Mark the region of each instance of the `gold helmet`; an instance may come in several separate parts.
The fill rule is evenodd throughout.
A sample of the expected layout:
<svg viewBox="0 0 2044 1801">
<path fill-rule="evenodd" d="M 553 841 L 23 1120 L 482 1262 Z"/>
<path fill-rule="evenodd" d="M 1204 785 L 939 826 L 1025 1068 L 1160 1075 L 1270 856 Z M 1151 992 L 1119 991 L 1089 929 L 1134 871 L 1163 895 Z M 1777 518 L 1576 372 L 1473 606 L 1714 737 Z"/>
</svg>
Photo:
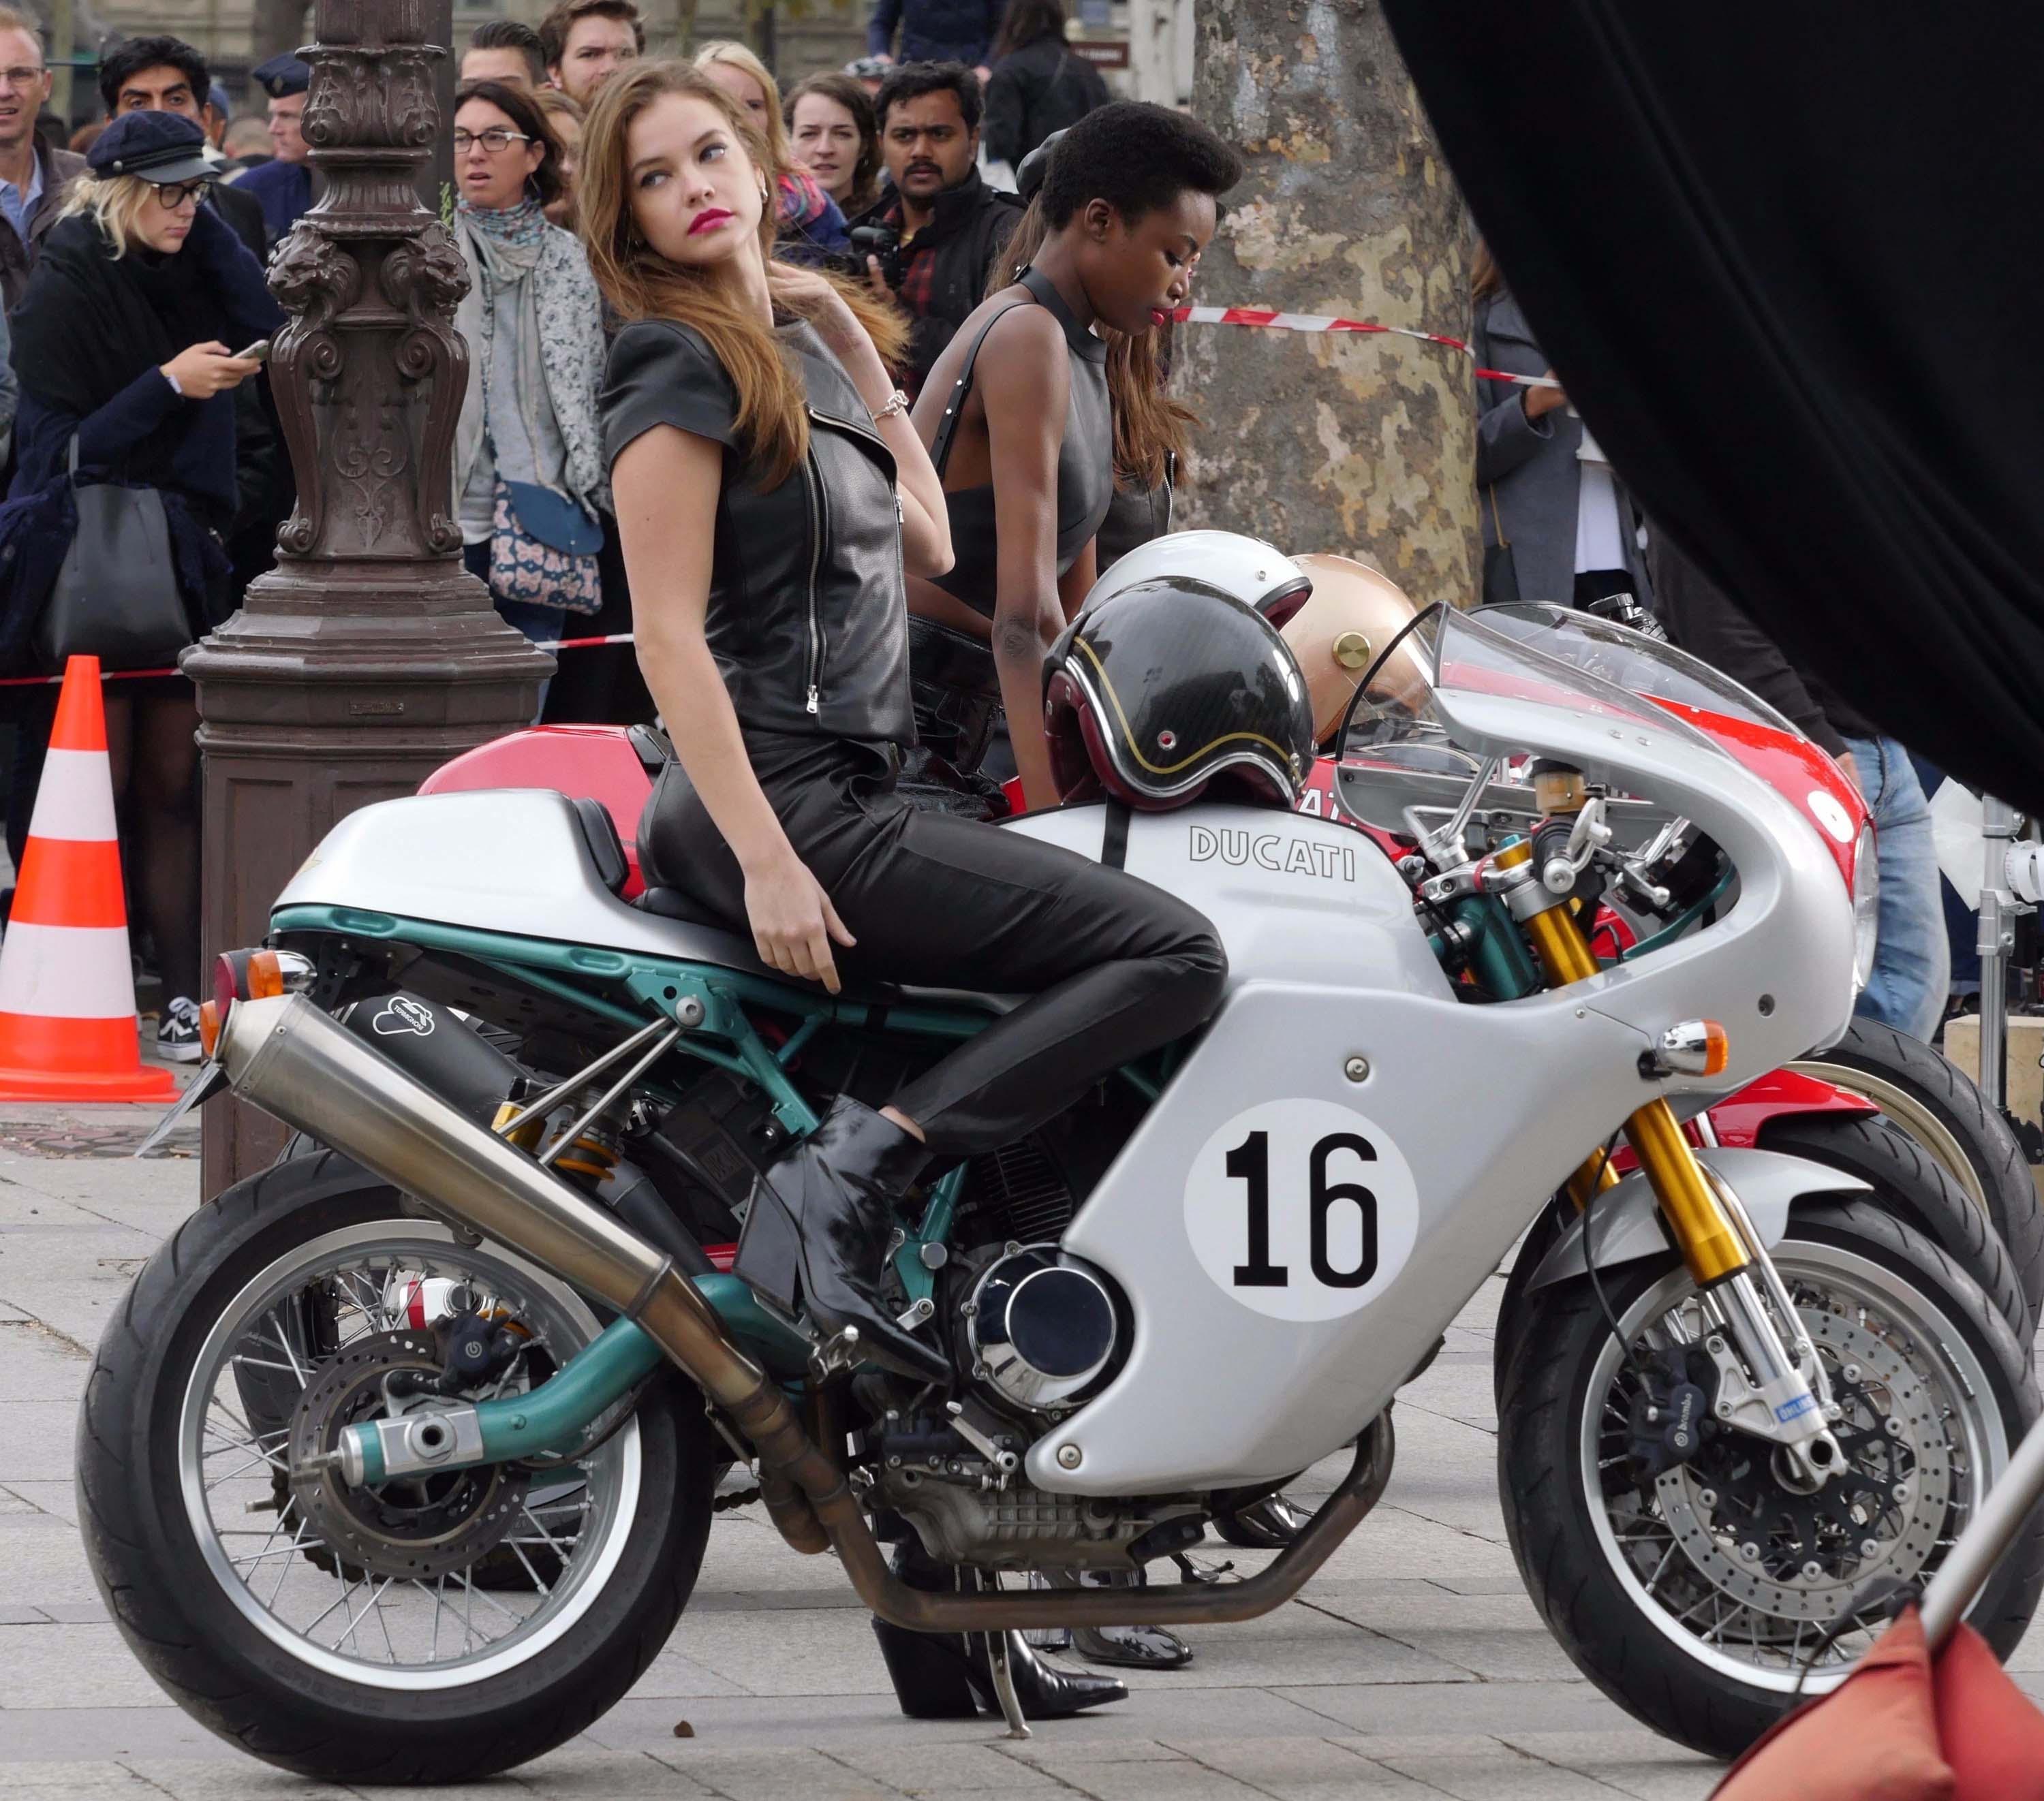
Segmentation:
<svg viewBox="0 0 2044 1801">
<path fill-rule="evenodd" d="M 1291 559 L 1312 579 L 1312 595 L 1281 629 L 1306 679 L 1312 706 L 1315 740 L 1322 743 L 1335 731 L 1366 672 L 1417 613 L 1404 592 L 1386 577 L 1346 556 L 1329 553 L 1304 553 Z"/>
</svg>

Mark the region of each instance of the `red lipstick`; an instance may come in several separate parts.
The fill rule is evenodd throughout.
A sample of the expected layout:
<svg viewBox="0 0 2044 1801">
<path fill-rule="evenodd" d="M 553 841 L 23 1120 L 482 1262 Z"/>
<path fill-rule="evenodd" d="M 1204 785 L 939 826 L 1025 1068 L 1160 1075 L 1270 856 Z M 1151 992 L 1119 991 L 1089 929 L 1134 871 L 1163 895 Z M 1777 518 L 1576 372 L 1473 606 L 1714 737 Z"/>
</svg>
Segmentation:
<svg viewBox="0 0 2044 1801">
<path fill-rule="evenodd" d="M 688 235 L 695 236 L 715 229 L 732 220 L 734 216 L 729 210 L 718 207 L 709 207 L 697 214 L 689 226 Z"/>
</svg>

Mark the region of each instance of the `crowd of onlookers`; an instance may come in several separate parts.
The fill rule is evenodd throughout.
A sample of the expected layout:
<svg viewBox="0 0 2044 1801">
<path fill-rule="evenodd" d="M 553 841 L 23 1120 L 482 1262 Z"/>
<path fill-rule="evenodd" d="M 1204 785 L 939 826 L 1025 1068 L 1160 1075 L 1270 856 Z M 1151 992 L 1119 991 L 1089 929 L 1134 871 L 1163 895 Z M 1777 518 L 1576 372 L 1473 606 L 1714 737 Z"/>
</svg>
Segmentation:
<svg viewBox="0 0 2044 1801">
<path fill-rule="evenodd" d="M 195 46 L 160 34 L 119 41 L 97 69 L 102 117 L 66 135 L 48 109 L 53 79 L 36 22 L 0 2 L 0 675 L 43 670 L 56 652 L 39 622 L 77 537 L 72 475 L 156 491 L 190 642 L 225 618 L 265 569 L 296 496 L 263 364 L 268 336 L 284 322 L 262 285 L 263 267 L 321 190 L 301 127 L 312 71 L 296 56 L 276 56 L 250 72 L 260 109 L 239 113 Z M 471 348 L 471 378 L 456 433 L 453 499 L 467 563 L 506 621 L 540 643 L 629 632 L 632 611 L 596 428 L 609 325 L 576 229 L 576 167 L 585 117 L 605 80 L 646 52 L 646 24 L 633 0 L 559 0 L 536 28 L 501 19 L 478 27 L 462 54 L 453 118 L 451 224 L 472 281 L 456 321 Z M 741 43 L 704 44 L 694 60 L 757 122 L 776 170 L 779 255 L 863 282 L 909 315 L 912 336 L 901 382 L 911 396 L 985 288 L 1020 213 L 1014 171 L 1043 140 L 1109 98 L 1102 77 L 1069 47 L 1060 0 L 879 0 L 865 57 L 782 90 L 774 72 Z M 135 935 L 163 984 L 159 1046 L 173 1058 L 198 1055 L 199 814 L 191 686 L 171 677 L 108 684 L 108 720 Z M 634 722 L 653 710 L 628 647 L 563 653 L 541 701 L 545 720 Z M 55 699 L 45 687 L 0 688 L 0 769 L 10 855 L 19 864 Z"/>
</svg>

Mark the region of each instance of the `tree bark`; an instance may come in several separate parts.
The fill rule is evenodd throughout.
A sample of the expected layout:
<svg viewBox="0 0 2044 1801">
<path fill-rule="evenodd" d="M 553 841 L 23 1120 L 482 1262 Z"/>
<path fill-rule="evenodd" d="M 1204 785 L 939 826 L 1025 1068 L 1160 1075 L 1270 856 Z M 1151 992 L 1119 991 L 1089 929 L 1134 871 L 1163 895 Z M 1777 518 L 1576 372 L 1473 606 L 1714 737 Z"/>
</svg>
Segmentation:
<svg viewBox="0 0 2044 1801">
<path fill-rule="evenodd" d="M 257 66 L 276 55 L 298 51 L 309 41 L 306 0 L 253 0 L 250 29 L 250 65 Z M 252 103 L 259 110 L 266 97 L 254 92 Z"/>
<path fill-rule="evenodd" d="M 1346 317 L 1468 336 L 1470 235 L 1466 214 L 1376 0 L 1199 0 L 1194 113 L 1245 155 L 1248 169 L 1201 263 L 1193 301 Z M 1417 602 L 1473 603 L 1482 561 L 1473 478 L 1475 390 L 1469 359 L 1450 350 L 1394 336 L 1302 334 L 1191 324 L 1178 328 L 1174 389 L 1201 414 L 1189 461 L 1185 520 L 1251 532 L 1288 551 L 1331 551 L 1371 556 Z"/>
</svg>

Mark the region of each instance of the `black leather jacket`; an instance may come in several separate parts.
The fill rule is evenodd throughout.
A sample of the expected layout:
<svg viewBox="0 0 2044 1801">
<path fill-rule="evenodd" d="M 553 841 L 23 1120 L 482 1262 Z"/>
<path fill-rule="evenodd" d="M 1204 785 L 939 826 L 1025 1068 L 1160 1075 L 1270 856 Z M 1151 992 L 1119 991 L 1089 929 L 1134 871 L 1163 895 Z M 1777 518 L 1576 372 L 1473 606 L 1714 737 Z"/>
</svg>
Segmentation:
<svg viewBox="0 0 2044 1801">
<path fill-rule="evenodd" d="M 908 747 L 916 742 L 909 685 L 905 602 L 893 459 L 850 377 L 808 324 L 784 328 L 781 337 L 799 364 L 809 396 L 809 447 L 802 467 L 778 485 L 763 490 L 735 440 L 736 391 L 705 340 L 689 326 L 660 320 L 630 324 L 613 341 L 600 405 L 608 462 L 646 430 L 664 423 L 724 445 L 724 480 L 717 513 L 706 635 L 746 735 L 824 736 Z"/>
</svg>

